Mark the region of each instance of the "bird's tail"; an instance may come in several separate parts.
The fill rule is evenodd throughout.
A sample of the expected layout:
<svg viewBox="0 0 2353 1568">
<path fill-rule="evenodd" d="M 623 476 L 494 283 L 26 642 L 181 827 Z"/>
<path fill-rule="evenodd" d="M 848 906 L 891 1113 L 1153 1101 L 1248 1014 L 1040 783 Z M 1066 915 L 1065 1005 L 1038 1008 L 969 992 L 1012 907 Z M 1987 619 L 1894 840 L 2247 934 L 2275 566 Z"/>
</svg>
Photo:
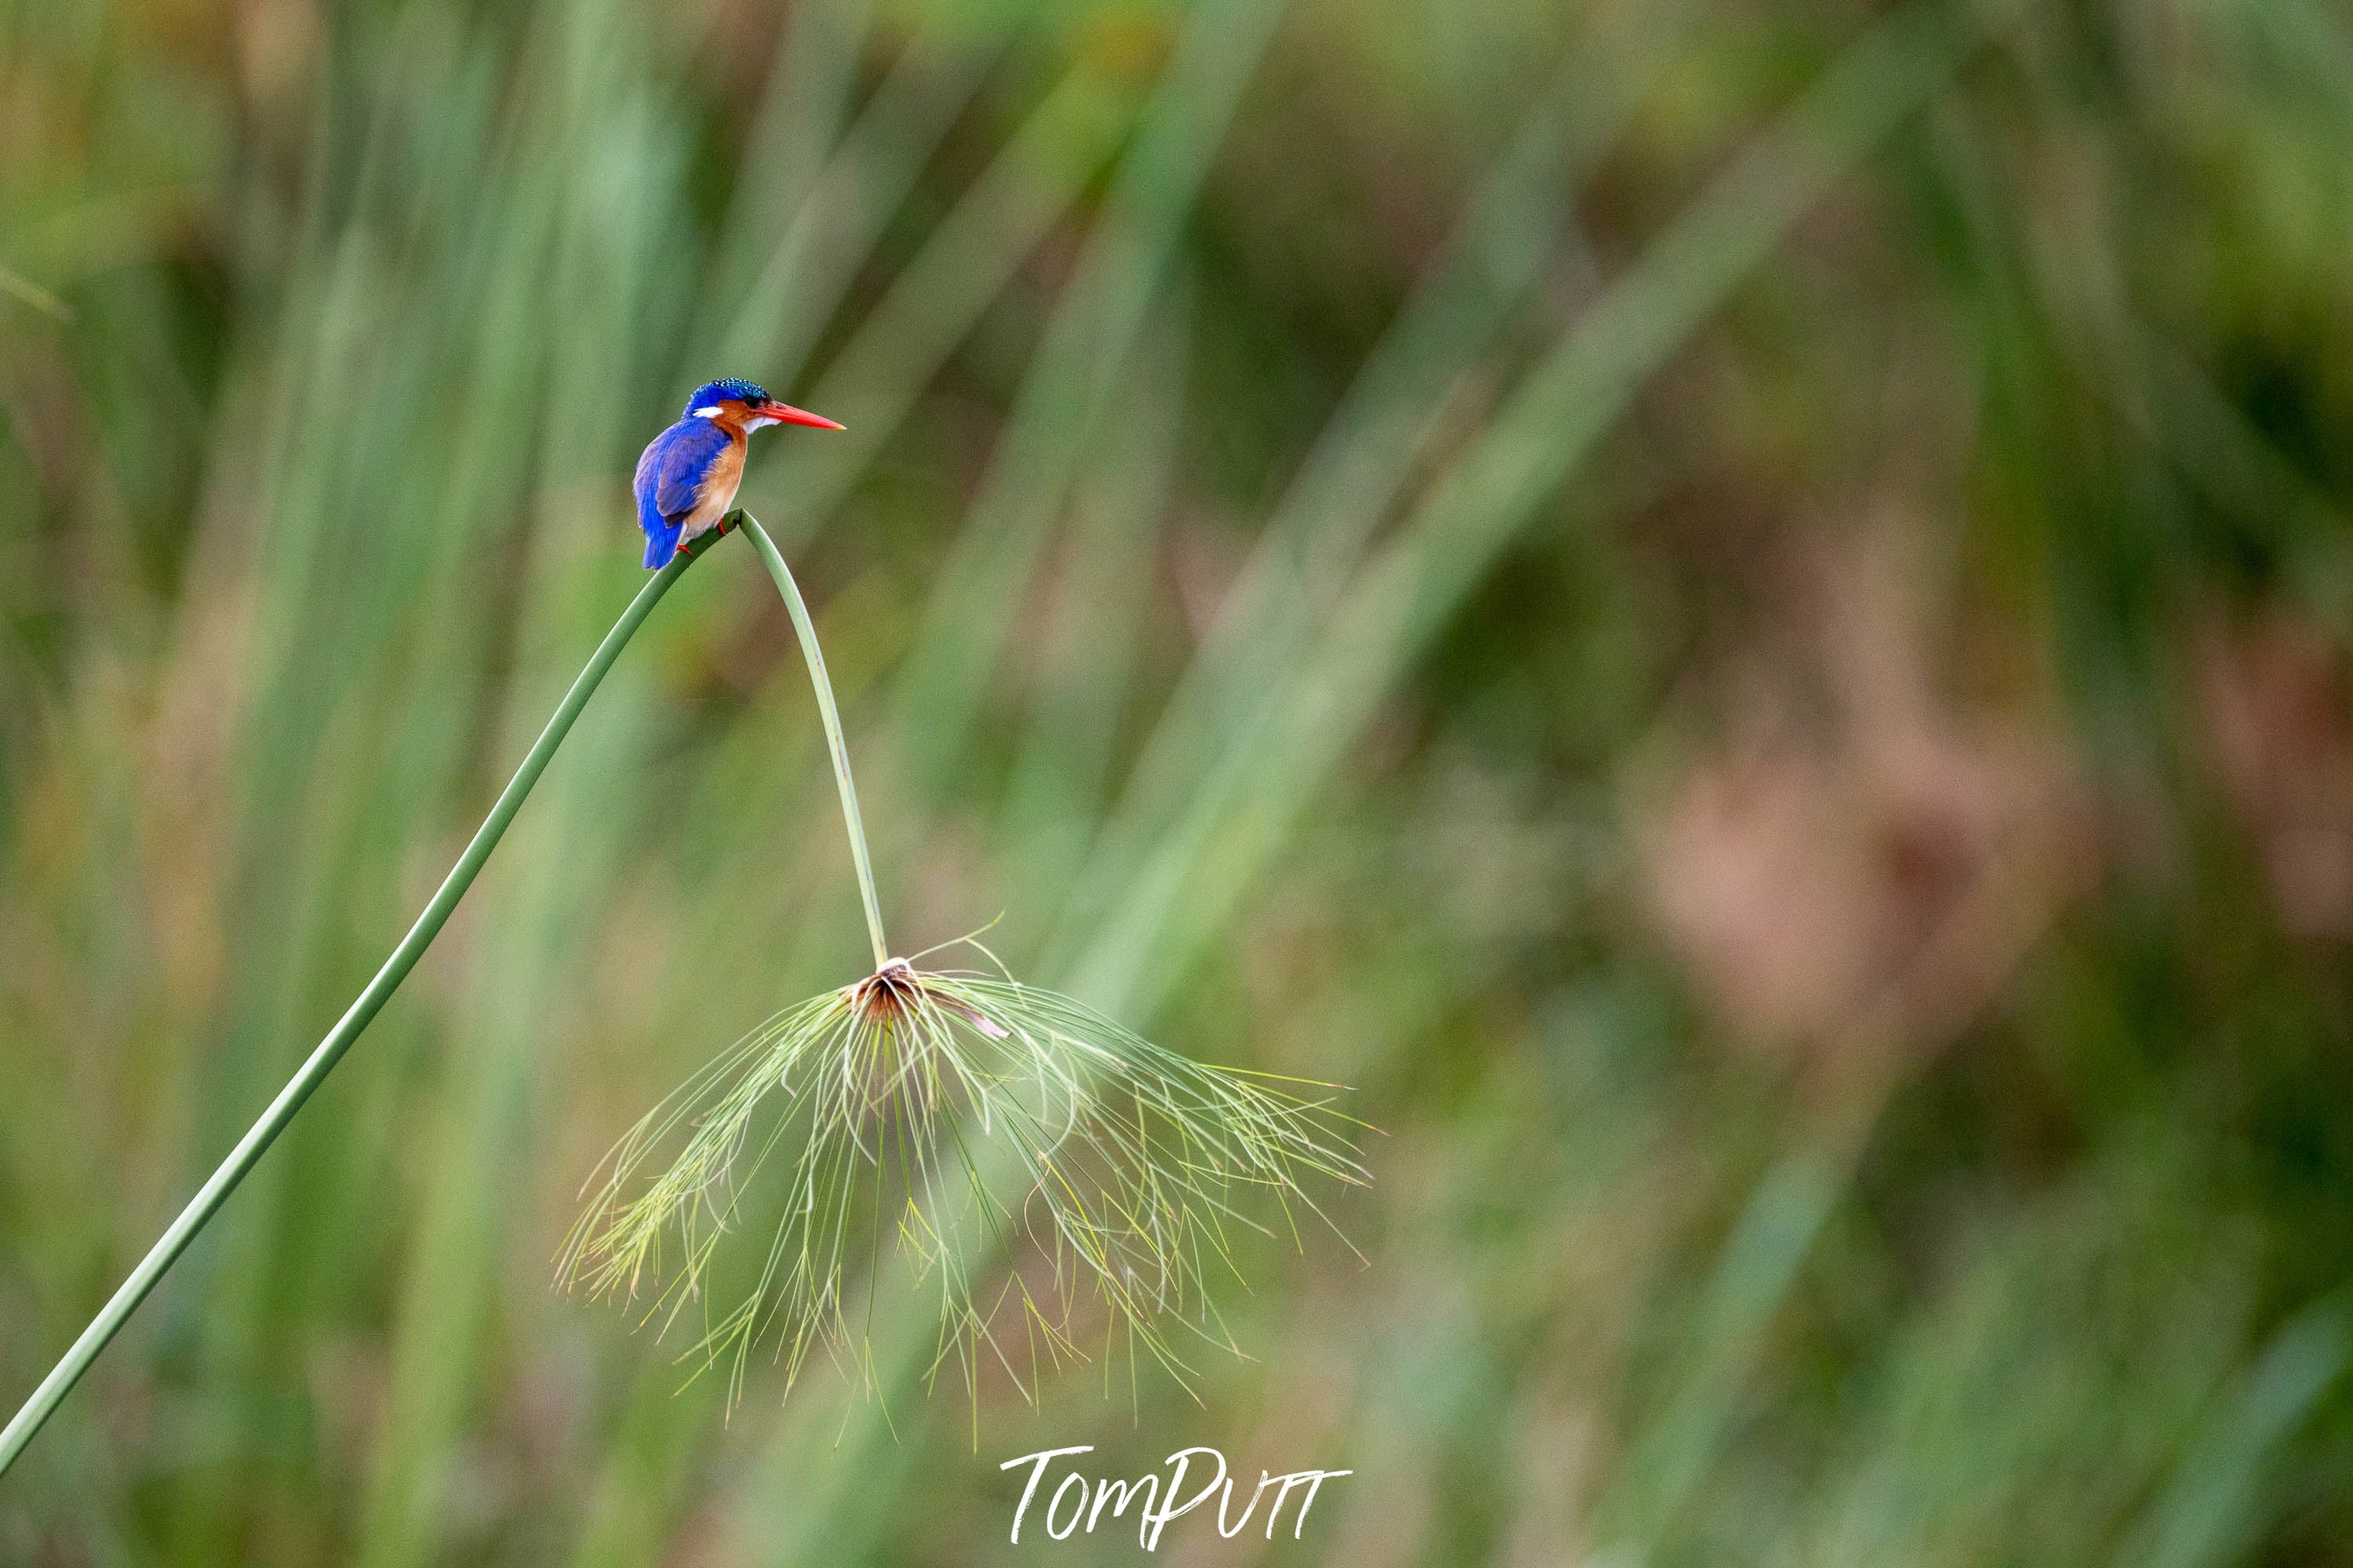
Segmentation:
<svg viewBox="0 0 2353 1568">
<path fill-rule="evenodd" d="M 643 563 L 646 569 L 654 570 L 667 565 L 675 552 L 683 521 L 662 518 L 656 514 L 641 515 L 641 525 L 649 537 Z"/>
</svg>

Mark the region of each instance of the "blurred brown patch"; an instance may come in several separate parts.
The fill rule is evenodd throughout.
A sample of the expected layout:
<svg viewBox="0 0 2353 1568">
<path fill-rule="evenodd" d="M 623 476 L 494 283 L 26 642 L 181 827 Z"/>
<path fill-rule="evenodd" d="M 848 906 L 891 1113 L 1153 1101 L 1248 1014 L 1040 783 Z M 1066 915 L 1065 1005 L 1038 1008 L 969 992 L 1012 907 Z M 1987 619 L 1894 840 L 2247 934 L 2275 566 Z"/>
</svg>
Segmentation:
<svg viewBox="0 0 2353 1568">
<path fill-rule="evenodd" d="M 1932 679 L 1928 627 L 1914 583 L 1891 549 L 1834 556 L 1825 548 L 1804 556 L 1791 601 L 1802 618 L 1791 668 L 1738 670 L 1746 691 L 1730 736 L 1698 757 L 1636 814 L 1646 891 L 1669 941 L 1737 1037 L 1762 1047 L 1804 1049 L 1841 1059 L 1898 1045 L 1939 1045 L 1990 1001 L 2061 901 L 2088 879 L 2093 856 L 2071 769 L 2057 743 L 2015 713 L 1955 711 Z"/>
<path fill-rule="evenodd" d="M 2299 935 L 2353 936 L 2353 721 L 2344 658 L 2324 632 L 2274 607 L 2244 625 L 2209 624 L 2198 641 L 2197 668 L 2200 717 L 2223 784 L 2247 819 L 2283 923 Z"/>
<path fill-rule="evenodd" d="M 237 77 L 252 112 L 269 123 L 272 133 L 290 134 L 300 108 L 306 99 L 325 47 L 325 25 L 315 0 L 238 0 L 231 8 Z"/>
</svg>

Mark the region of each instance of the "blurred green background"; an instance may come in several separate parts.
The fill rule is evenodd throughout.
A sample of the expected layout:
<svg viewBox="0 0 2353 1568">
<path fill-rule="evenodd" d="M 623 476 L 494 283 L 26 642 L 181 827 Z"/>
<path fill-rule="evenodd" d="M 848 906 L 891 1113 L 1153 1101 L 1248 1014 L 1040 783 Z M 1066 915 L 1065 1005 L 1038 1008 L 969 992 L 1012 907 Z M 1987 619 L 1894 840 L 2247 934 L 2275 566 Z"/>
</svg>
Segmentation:
<svg viewBox="0 0 2353 1568">
<path fill-rule="evenodd" d="M 757 1372 L 735 1411 L 616 1310 L 552 1292 L 552 1260 L 596 1155 L 688 1070 L 779 1005 L 859 973 L 862 935 L 805 673 L 750 550 L 727 542 L 659 608 L 415 979 L 0 1488 L 7 1563 L 1077 1563 L 1129 1561 L 1132 1534 L 1008 1544 L 1019 1453 L 1092 1442 L 1091 1474 L 1138 1474 L 1185 1444 L 1217 1444 L 1243 1472 L 1341 1467 L 1296 1543 L 1171 1524 L 1171 1562 L 1501 1564 L 2292 1564 L 2353 1561 L 2353 10 L 2319 0 L 1203 0 L 1199 2 L 7 0 L 0 46 L 0 1405 L 20 1399 L 383 958 L 638 579 L 628 468 L 696 381 L 744 374 L 850 428 L 761 437 L 743 496 L 790 552 L 820 613 L 902 952 L 1003 917 L 997 951 L 1190 1055 L 1353 1084 L 1377 1182 L 1333 1205 L 1352 1241 L 1267 1239 L 1224 1305 L 1252 1361 L 1202 1360 L 1202 1402 L 1119 1364 L 923 1399 L 921 1314 L 879 1323 L 878 1400 L 821 1375 L 787 1403 Z"/>
</svg>

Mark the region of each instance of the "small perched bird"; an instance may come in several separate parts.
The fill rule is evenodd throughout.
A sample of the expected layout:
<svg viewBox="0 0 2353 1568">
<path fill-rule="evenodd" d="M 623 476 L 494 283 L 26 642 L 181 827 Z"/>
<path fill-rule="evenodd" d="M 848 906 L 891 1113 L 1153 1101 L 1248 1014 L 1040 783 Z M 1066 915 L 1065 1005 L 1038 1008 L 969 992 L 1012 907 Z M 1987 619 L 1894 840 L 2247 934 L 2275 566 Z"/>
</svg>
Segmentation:
<svg viewBox="0 0 2353 1568">
<path fill-rule="evenodd" d="M 635 472 L 634 487 L 640 525 L 648 538 L 644 564 L 649 571 L 665 566 L 683 544 L 719 525 L 731 508 L 742 478 L 750 431 L 770 424 L 793 424 L 839 430 L 842 425 L 775 400 L 758 384 L 739 378 L 707 383 L 693 393 L 680 420 L 655 437 L 643 451 Z"/>
</svg>

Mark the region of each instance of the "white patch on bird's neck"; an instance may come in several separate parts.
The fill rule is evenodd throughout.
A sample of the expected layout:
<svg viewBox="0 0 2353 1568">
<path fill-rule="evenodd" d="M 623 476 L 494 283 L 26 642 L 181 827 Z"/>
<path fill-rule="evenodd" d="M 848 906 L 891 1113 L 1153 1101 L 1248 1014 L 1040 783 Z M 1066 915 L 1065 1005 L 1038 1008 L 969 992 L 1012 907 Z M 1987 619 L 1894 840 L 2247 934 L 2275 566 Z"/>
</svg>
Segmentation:
<svg viewBox="0 0 2353 1568">
<path fill-rule="evenodd" d="M 713 405 L 694 409 L 691 411 L 692 416 L 709 419 L 717 419 L 723 411 L 719 405 Z"/>
</svg>

